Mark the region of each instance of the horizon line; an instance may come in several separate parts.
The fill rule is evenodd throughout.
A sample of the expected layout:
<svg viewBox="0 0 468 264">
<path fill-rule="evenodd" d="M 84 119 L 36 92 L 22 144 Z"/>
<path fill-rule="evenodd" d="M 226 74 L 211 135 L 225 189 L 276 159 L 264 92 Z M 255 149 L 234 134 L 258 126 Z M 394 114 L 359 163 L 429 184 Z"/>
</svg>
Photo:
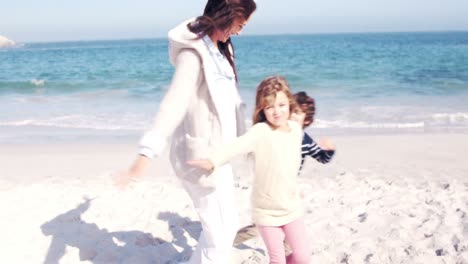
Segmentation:
<svg viewBox="0 0 468 264">
<path fill-rule="evenodd" d="M 240 37 L 247 37 L 280 36 L 288 36 L 311 35 L 342 35 L 365 34 L 391 34 L 414 33 L 468 33 L 468 29 L 461 30 L 424 30 L 392 31 L 359 31 L 327 32 L 320 32 L 298 33 L 264 33 L 244 34 Z M 123 41 L 142 40 L 167 39 L 167 36 L 155 36 L 153 37 L 123 37 L 95 39 L 86 39 L 54 40 L 35 41 L 15 42 L 17 44 L 25 44 L 48 43 L 56 43 L 79 42 L 88 42 Z"/>
</svg>

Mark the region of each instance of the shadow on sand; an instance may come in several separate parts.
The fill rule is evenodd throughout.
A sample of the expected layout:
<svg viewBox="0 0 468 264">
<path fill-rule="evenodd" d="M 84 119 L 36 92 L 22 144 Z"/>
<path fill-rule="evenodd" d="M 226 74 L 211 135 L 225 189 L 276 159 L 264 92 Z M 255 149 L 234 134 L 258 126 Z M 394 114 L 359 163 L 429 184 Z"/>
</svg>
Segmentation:
<svg viewBox="0 0 468 264">
<path fill-rule="evenodd" d="M 77 207 L 55 217 L 41 226 L 42 233 L 46 236 L 51 236 L 51 243 L 48 251 L 43 263 L 48 264 L 58 264 L 65 254 L 68 247 L 77 248 L 80 261 L 88 261 L 94 264 L 101 263 L 138 263 L 142 264 L 149 263 L 153 264 L 162 263 L 167 264 L 187 260 L 192 252 L 192 247 L 188 244 L 187 235 L 194 239 L 198 238 L 202 227 L 198 221 L 193 221 L 187 217 L 182 217 L 176 213 L 170 212 L 162 212 L 158 214 L 158 219 L 166 221 L 173 236 L 172 241 L 167 241 L 163 239 L 156 237 L 151 234 L 140 231 L 128 231 L 110 232 L 104 228 L 99 227 L 93 223 L 88 223 L 82 220 L 82 214 L 88 210 L 92 203 L 92 199 L 85 198 Z"/>
</svg>

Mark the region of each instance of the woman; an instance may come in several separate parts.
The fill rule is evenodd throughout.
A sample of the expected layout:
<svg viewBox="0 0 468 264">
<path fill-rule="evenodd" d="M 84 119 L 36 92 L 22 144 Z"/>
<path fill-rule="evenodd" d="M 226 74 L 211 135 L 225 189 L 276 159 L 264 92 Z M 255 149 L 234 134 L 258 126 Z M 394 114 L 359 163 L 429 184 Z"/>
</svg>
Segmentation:
<svg viewBox="0 0 468 264">
<path fill-rule="evenodd" d="M 240 34 L 256 7 L 254 0 L 208 0 L 202 16 L 184 22 L 169 32 L 169 50 L 170 60 L 176 69 L 170 87 L 161 103 L 152 128 L 146 132 L 140 142 L 141 148 L 139 154 L 130 169 L 116 178 L 116 185 L 125 187 L 129 182 L 145 173 L 152 158 L 161 154 L 165 147 L 169 137 L 172 137 L 170 156 L 173 169 L 192 199 L 203 228 L 196 249 L 193 253 L 189 263 L 228 263 L 233 241 L 238 227 L 238 213 L 235 205 L 232 167 L 228 164 L 220 167 L 210 175 L 202 170 L 196 170 L 186 164 L 188 160 L 202 158 L 214 148 L 230 142 L 245 131 L 240 98 L 237 88 L 237 74 L 234 62 L 234 50 L 229 36 Z"/>
</svg>

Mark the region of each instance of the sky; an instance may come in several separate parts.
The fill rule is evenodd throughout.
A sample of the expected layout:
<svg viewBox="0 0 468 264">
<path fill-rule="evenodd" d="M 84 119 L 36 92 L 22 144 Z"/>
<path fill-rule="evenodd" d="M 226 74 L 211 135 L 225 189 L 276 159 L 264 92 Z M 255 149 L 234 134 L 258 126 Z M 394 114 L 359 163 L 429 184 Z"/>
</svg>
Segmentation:
<svg viewBox="0 0 468 264">
<path fill-rule="evenodd" d="M 39 42 L 85 40 L 152 38 L 165 37 L 169 29 L 188 18 L 198 16 L 202 13 L 206 0 L 81 0 L 77 1 L 65 0 L 2 0 L 0 7 L 0 34 L 17 42 Z M 257 0 L 257 10 L 242 34 L 248 35 L 361 32 L 447 31 L 468 31 L 468 0 L 462 0 L 263 0 Z"/>
</svg>

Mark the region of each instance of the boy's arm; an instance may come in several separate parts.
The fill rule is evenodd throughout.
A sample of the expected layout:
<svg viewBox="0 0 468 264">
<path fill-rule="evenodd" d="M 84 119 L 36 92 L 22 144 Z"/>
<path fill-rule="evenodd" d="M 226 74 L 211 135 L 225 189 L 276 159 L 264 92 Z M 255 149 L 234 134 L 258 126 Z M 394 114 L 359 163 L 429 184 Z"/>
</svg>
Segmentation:
<svg viewBox="0 0 468 264">
<path fill-rule="evenodd" d="M 305 155 L 310 156 L 315 159 L 319 162 L 324 164 L 329 162 L 332 158 L 333 157 L 335 152 L 334 148 L 332 149 L 328 149 L 326 150 L 321 148 L 308 134 L 304 132 L 304 134 L 302 146 L 302 153 L 303 157 Z"/>
</svg>

